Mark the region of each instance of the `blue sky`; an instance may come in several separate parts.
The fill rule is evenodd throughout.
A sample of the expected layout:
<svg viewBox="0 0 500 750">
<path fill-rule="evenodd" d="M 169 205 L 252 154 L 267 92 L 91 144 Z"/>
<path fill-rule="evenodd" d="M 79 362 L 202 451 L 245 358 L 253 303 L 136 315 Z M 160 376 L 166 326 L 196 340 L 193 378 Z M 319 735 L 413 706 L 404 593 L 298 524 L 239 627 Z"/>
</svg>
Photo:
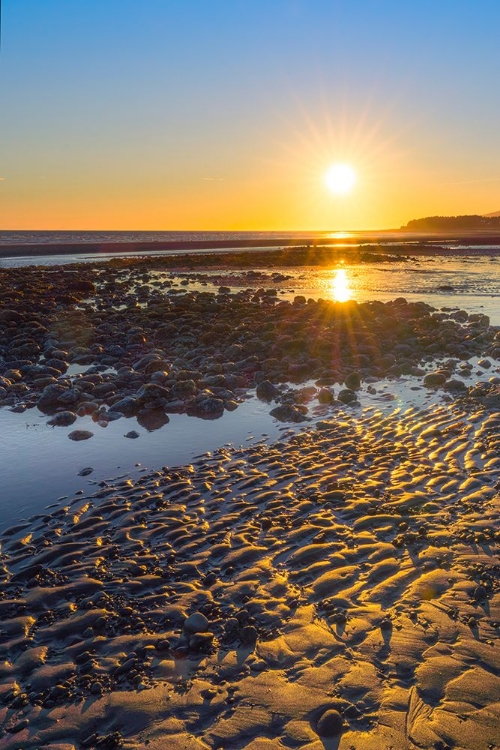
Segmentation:
<svg viewBox="0 0 500 750">
<path fill-rule="evenodd" d="M 486 212 L 500 209 L 500 98 L 498 94 L 500 2 L 353 0 L 133 0 L 4 0 L 0 78 L 0 226 L 6 228 L 319 228 L 382 228 L 428 213 Z M 321 177 L 331 161 L 338 159 L 351 162 L 359 174 L 359 192 L 340 205 L 325 194 Z"/>
</svg>

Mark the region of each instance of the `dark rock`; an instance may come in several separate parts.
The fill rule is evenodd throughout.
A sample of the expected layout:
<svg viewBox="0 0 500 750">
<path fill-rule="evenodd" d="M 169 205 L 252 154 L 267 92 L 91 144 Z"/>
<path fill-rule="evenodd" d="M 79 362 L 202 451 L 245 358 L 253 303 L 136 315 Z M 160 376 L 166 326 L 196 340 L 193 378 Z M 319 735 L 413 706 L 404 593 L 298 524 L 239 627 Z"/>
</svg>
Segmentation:
<svg viewBox="0 0 500 750">
<path fill-rule="evenodd" d="M 166 388 L 160 385 L 153 383 L 147 383 L 141 387 L 134 397 L 139 405 L 142 405 L 149 401 L 155 401 L 163 399 L 168 400 L 170 397 L 170 391 Z"/>
<path fill-rule="evenodd" d="M 208 397 L 196 404 L 196 407 L 195 411 L 197 415 L 206 418 L 210 418 L 222 416 L 224 409 L 224 403 L 222 399 Z"/>
<path fill-rule="evenodd" d="M 318 736 L 328 738 L 337 737 L 341 735 L 344 727 L 344 721 L 341 715 L 337 710 L 331 709 L 325 711 L 318 721 L 316 729 Z"/>
<path fill-rule="evenodd" d="M 113 403 L 113 410 L 121 412 L 125 417 L 129 417 L 134 416 L 137 412 L 139 408 L 139 404 L 136 398 L 130 396 L 126 396 Z"/>
<path fill-rule="evenodd" d="M 293 406 L 288 404 L 282 404 L 271 410 L 270 415 L 282 422 L 292 422 L 297 423 L 306 421 L 306 417 L 300 410 Z"/>
<path fill-rule="evenodd" d="M 68 436 L 70 440 L 76 441 L 80 441 L 88 439 L 92 437 L 94 433 L 90 431 L 84 430 L 73 430 Z"/>
<path fill-rule="evenodd" d="M 357 400 L 356 394 L 353 390 L 349 389 L 343 389 L 339 391 L 339 392 L 337 397 L 339 401 L 346 404 L 351 403 Z"/>
<path fill-rule="evenodd" d="M 241 643 L 244 645 L 252 645 L 256 642 L 258 635 L 257 631 L 255 627 L 251 625 L 245 625 L 241 630 L 239 635 Z"/>
<path fill-rule="evenodd" d="M 473 595 L 473 599 L 478 602 L 486 601 L 487 597 L 487 592 L 484 586 L 480 585 L 478 585 L 474 590 Z"/>
<path fill-rule="evenodd" d="M 69 411 L 63 411 L 55 414 L 48 422 L 49 425 L 56 426 L 67 426 L 72 424 L 76 421 L 77 417 L 73 412 Z"/>
<path fill-rule="evenodd" d="M 327 388 L 321 388 L 319 391 L 317 396 L 319 403 L 324 404 L 329 404 L 333 402 L 334 398 L 334 393 Z"/>
<path fill-rule="evenodd" d="M 186 398 L 195 394 L 197 389 L 195 382 L 191 379 L 188 379 L 179 381 L 172 386 L 172 393 L 175 397 L 180 398 Z"/>
<path fill-rule="evenodd" d="M 423 379 L 423 385 L 427 387 L 438 387 L 443 386 L 447 379 L 447 374 L 437 371 L 436 372 L 428 373 Z"/>
<path fill-rule="evenodd" d="M 189 641 L 189 648 L 198 651 L 202 651 L 207 649 L 211 647 L 213 643 L 214 638 L 214 634 L 210 632 L 204 632 L 202 633 L 196 633 L 190 636 Z"/>
<path fill-rule="evenodd" d="M 200 612 L 194 612 L 185 620 L 183 628 L 186 632 L 195 633 L 203 633 L 208 631 L 209 626 L 209 622 L 207 618 Z"/>
<path fill-rule="evenodd" d="M 456 379 L 451 379 L 444 382 L 443 387 L 444 390 L 450 392 L 464 392 L 468 389 L 466 385 L 463 381 Z"/>
<path fill-rule="evenodd" d="M 64 393 L 68 390 L 61 385 L 57 384 L 50 384 L 44 388 L 37 402 L 39 407 L 44 408 L 55 406 L 59 404 L 59 400 Z"/>
<path fill-rule="evenodd" d="M 278 395 L 279 391 L 277 387 L 268 380 L 264 380 L 257 384 L 256 390 L 256 394 L 258 398 L 266 401 L 270 401 Z"/>
<path fill-rule="evenodd" d="M 344 381 L 345 384 L 348 390 L 358 390 L 361 386 L 361 379 L 359 373 L 355 372 L 351 372 L 351 373 L 347 375 Z"/>
</svg>

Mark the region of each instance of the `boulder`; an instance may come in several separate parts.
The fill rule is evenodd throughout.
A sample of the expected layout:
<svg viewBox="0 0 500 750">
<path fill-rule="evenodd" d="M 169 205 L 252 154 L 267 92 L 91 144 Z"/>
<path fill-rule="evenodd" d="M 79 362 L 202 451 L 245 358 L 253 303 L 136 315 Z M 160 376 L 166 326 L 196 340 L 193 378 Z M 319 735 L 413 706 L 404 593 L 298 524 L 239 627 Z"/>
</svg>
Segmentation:
<svg viewBox="0 0 500 750">
<path fill-rule="evenodd" d="M 65 410 L 57 413 L 49 420 L 47 424 L 54 426 L 67 426 L 72 424 L 77 420 L 76 414 L 70 411 Z"/>
<path fill-rule="evenodd" d="M 270 401 L 278 395 L 279 391 L 277 387 L 268 380 L 264 380 L 257 384 L 256 390 L 256 394 L 259 399 L 266 401 Z"/>
</svg>

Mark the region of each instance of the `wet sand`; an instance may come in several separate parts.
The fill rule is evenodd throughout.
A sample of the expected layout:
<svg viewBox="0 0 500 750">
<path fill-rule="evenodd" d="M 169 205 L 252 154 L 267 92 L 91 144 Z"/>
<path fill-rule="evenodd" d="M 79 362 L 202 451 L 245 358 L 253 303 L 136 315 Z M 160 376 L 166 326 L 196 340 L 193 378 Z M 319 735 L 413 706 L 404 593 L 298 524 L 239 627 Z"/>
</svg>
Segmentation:
<svg viewBox="0 0 500 750">
<path fill-rule="evenodd" d="M 89 498 L 74 497 L 63 506 L 3 534 L 2 667 L 2 748 L 64 747 L 237 748 L 428 748 L 443 747 L 485 749 L 497 743 L 500 696 L 498 557 L 498 486 L 500 413 L 456 406 L 386 417 L 372 408 L 355 417 L 346 412 L 277 443 L 236 450 L 223 449 L 174 472 L 166 468 L 100 489 Z"/>
<path fill-rule="evenodd" d="M 4 531 L 1 538 L 0 743 L 1 750 L 105 748 L 280 750 L 291 748 L 489 750 L 498 746 L 500 724 L 499 591 L 500 387 L 491 362 L 499 359 L 498 333 L 485 316 L 435 312 L 424 303 L 352 304 L 317 302 L 278 303 L 264 291 L 163 297 L 140 265 L 124 286 L 111 269 L 89 268 L 67 276 L 64 295 L 41 274 L 12 271 L 2 277 L 10 304 L 3 311 L 3 399 L 22 410 L 49 393 L 58 397 L 47 409 L 52 419 L 92 402 L 103 421 L 125 397 L 135 401 L 140 413 L 163 411 L 174 398 L 185 411 L 210 399 L 237 411 L 238 399 L 254 387 L 284 421 L 306 425 L 269 444 L 221 448 L 176 469 L 165 466 L 136 477 L 103 483 Z M 357 405 L 357 393 L 382 377 L 406 372 L 422 379 L 422 388 L 443 389 L 443 403 L 391 413 Z M 299 384 L 311 376 L 329 414 L 311 426 L 307 422 L 307 394 Z M 114 368 L 109 378 L 82 376 L 83 390 L 63 376 L 82 356 L 87 364 Z M 472 356 L 486 356 L 482 379 L 468 387 L 456 377 Z M 138 291 L 142 305 L 121 309 L 120 298 Z M 196 370 L 189 358 L 195 341 L 198 345 Z"/>
</svg>

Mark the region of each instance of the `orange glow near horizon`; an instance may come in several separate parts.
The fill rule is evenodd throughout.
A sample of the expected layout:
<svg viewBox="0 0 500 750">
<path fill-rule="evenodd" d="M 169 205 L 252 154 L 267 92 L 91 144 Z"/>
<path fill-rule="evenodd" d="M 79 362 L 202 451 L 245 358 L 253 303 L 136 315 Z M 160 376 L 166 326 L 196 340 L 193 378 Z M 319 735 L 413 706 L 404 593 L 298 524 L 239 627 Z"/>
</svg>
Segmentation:
<svg viewBox="0 0 500 750">
<path fill-rule="evenodd" d="M 355 114 L 325 106 L 315 111 L 299 102 L 295 111 L 273 114 L 274 118 L 248 141 L 234 141 L 235 135 L 229 129 L 224 147 L 211 141 L 202 131 L 191 150 L 175 151 L 167 140 L 150 140 L 139 150 L 125 153 L 121 145 L 110 151 L 81 152 L 69 171 L 65 164 L 41 160 L 35 175 L 31 164 L 24 165 L 16 174 L 1 174 L 5 179 L 0 182 L 0 228 L 25 230 L 236 231 L 312 231 L 327 232 L 339 239 L 348 238 L 351 231 L 392 229 L 426 213 L 425 207 L 417 208 L 418 195 L 429 197 L 428 185 L 421 189 L 411 155 L 395 147 L 398 136 L 388 127 L 387 116 L 375 115 L 368 103 Z"/>
<path fill-rule="evenodd" d="M 15 174 L 3 173 L 0 182 L 0 228 L 6 230 L 254 231 L 297 231 L 326 232 L 338 239 L 348 238 L 351 231 L 396 229 L 412 218 L 441 213 L 480 212 L 481 186 L 468 186 L 467 195 L 462 185 L 451 185 L 443 192 L 442 184 L 425 170 L 412 151 L 396 148 L 397 134 L 387 135 L 384 118 L 372 118 L 367 108 L 357 120 L 345 114 L 335 119 L 328 110 L 316 118 L 304 110 L 300 116 L 275 125 L 274 132 L 258 133 L 259 149 L 252 143 L 239 143 L 237 150 L 219 156 L 209 153 L 210 145 L 202 140 L 193 153 L 171 153 L 167 144 L 151 144 L 149 151 L 126 160 L 124 154 L 82 155 L 69 172 L 61 165 L 41 164 L 39 173 L 31 174 L 32 165 L 25 165 Z M 329 190 L 324 182 L 332 164 L 343 167 L 343 176 L 334 174 Z M 476 202 L 469 202 L 473 190 Z M 211 162 L 211 167 L 199 166 Z M 484 206 L 489 205 L 484 194 Z"/>
</svg>

